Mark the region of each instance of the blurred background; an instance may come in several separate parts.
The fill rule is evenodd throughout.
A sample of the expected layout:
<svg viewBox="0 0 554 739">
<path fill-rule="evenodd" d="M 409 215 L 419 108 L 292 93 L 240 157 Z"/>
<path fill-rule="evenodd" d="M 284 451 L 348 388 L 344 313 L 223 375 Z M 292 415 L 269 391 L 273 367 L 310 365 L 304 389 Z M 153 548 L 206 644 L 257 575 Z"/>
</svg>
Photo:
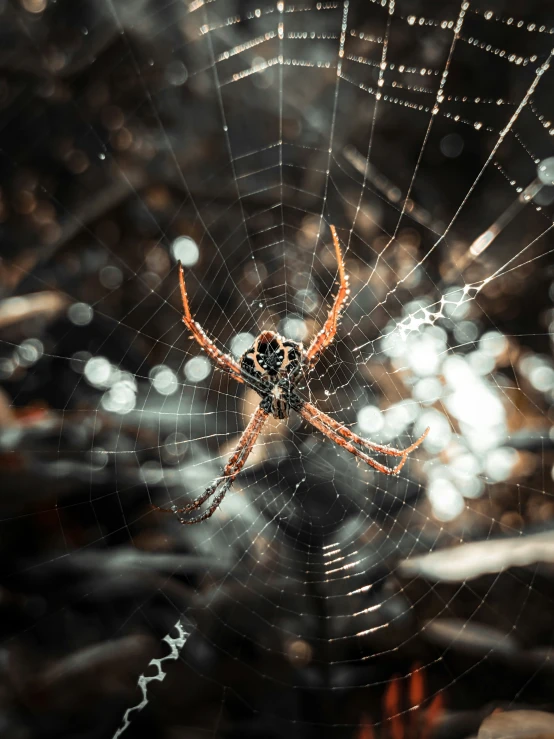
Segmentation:
<svg viewBox="0 0 554 739">
<path fill-rule="evenodd" d="M 553 608 L 554 600 L 554 280 L 553 243 L 554 183 L 553 6 L 544 0 L 278 2 L 234 0 L 0 0 L 0 630 L 0 737 L 22 739 L 65 737 L 451 739 L 550 736 L 554 734 Z M 152 506 L 185 505 L 219 475 L 259 399 L 212 366 L 183 326 L 176 261 L 183 263 L 193 313 L 218 346 L 238 358 L 264 328 L 305 343 L 320 329 L 338 287 L 330 224 L 337 227 L 350 277 L 351 299 L 334 341 L 300 391 L 320 408 L 367 439 L 404 447 L 432 428 L 397 478 L 385 477 L 355 460 L 293 414 L 286 423 L 270 420 L 222 507 L 206 522 L 190 528 Z"/>
</svg>

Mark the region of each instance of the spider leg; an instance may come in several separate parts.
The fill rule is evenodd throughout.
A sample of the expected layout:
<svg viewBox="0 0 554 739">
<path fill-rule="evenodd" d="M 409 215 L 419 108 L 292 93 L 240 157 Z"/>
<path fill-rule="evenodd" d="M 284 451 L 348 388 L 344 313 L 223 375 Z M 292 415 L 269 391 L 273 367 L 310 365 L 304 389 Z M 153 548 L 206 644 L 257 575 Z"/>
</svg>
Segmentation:
<svg viewBox="0 0 554 739">
<path fill-rule="evenodd" d="M 307 417 L 302 414 L 315 428 L 319 430 L 335 443 L 344 448 L 355 456 L 380 472 L 389 475 L 397 474 L 400 470 L 405 460 L 401 461 L 400 465 L 393 469 L 379 463 L 360 450 L 351 443 L 323 423 L 317 416 L 311 417 Z"/>
<path fill-rule="evenodd" d="M 211 517 L 220 505 L 235 479 L 242 469 L 253 448 L 267 418 L 268 413 L 259 406 L 252 416 L 237 445 L 233 454 L 229 460 L 222 473 L 203 493 L 190 503 L 180 508 L 162 508 L 157 506 L 153 508 L 162 512 L 169 512 L 186 515 L 200 508 L 202 504 L 215 495 L 208 509 L 201 515 L 191 519 L 187 519 L 180 516 L 180 523 L 187 525 L 199 523 Z"/>
<path fill-rule="evenodd" d="M 417 448 L 422 442 L 430 431 L 429 426 L 420 437 L 411 445 L 405 449 L 400 449 L 393 447 L 372 442 L 359 436 L 346 427 L 318 409 L 312 404 L 308 402 L 304 402 L 304 411 L 312 417 L 316 415 L 328 426 L 345 438 L 359 445 L 386 455 L 400 457 L 407 455 Z M 306 420 L 311 420 L 305 415 Z"/>
<path fill-rule="evenodd" d="M 339 290 L 323 327 L 320 331 L 314 338 L 306 353 L 308 362 L 312 366 L 316 363 L 324 349 L 333 342 L 342 310 L 349 294 L 348 277 L 345 271 L 344 261 L 335 227 L 331 224 L 330 228 L 332 236 L 337 260 L 339 275 Z"/>
<path fill-rule="evenodd" d="M 237 381 L 243 383 L 240 367 L 230 356 L 220 351 L 208 337 L 198 322 L 195 321 L 190 310 L 184 277 L 183 265 L 179 264 L 180 271 L 179 276 L 184 315 L 183 316 L 183 321 L 192 334 L 192 336 L 204 350 L 210 359 L 216 363 L 219 367 L 228 373 Z"/>
<path fill-rule="evenodd" d="M 324 413 L 306 401 L 299 411 L 301 416 L 333 441 L 383 474 L 394 475 L 398 474 L 404 465 L 410 453 L 420 445 L 427 435 L 430 429 L 426 429 L 416 442 L 403 450 L 385 445 L 381 445 L 362 438 Z M 375 461 L 359 448 L 359 446 L 387 455 L 401 458 L 399 463 L 392 468 Z"/>
</svg>

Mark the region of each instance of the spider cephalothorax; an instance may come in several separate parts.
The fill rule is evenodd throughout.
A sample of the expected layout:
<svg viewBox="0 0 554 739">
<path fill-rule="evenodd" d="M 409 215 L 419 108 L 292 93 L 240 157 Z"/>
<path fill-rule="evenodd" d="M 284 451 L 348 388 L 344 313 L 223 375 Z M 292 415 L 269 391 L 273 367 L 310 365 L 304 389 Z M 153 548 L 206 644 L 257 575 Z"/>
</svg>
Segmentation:
<svg viewBox="0 0 554 739">
<path fill-rule="evenodd" d="M 425 430 L 416 442 L 403 450 L 375 443 L 359 436 L 300 397 L 296 391 L 296 385 L 303 373 L 315 365 L 324 349 L 333 342 L 342 310 L 349 295 L 348 281 L 336 229 L 330 225 L 339 271 L 339 290 L 323 327 L 305 351 L 302 344 L 284 338 L 269 330 L 259 335 L 250 349 L 242 355 L 239 363 L 216 347 L 193 317 L 189 306 L 182 265 L 180 269 L 180 285 L 184 311 L 183 320 L 193 337 L 215 363 L 235 380 L 254 389 L 261 398 L 259 406 L 252 416 L 222 474 L 197 498 L 183 507 L 157 510 L 187 515 L 197 510 L 209 500 L 209 508 L 196 518 L 180 518 L 182 524 L 195 524 L 212 516 L 244 465 L 269 415 L 279 419 L 287 418 L 291 409 L 341 447 L 381 473 L 388 475 L 397 475 L 405 463 L 409 454 L 421 444 L 430 429 Z M 395 467 L 389 467 L 378 462 L 368 455 L 367 450 L 401 459 Z"/>
<path fill-rule="evenodd" d="M 254 386 L 262 398 L 262 406 L 267 413 L 278 419 L 284 419 L 288 417 L 290 408 L 298 406 L 300 400 L 295 392 L 295 386 L 301 374 L 304 360 L 304 349 L 302 344 L 286 339 L 273 331 L 266 331 L 259 335 L 252 347 L 243 354 L 240 360 L 241 373 L 246 383 Z"/>
</svg>

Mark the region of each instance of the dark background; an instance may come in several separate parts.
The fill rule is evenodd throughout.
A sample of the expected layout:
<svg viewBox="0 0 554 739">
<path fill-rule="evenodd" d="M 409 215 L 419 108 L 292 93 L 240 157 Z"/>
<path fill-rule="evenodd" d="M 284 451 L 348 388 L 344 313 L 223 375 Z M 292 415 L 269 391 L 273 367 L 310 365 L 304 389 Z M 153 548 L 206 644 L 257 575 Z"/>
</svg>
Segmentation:
<svg viewBox="0 0 554 739">
<path fill-rule="evenodd" d="M 176 661 L 164 662 L 165 680 L 148 685 L 149 704 L 132 721 L 124 737 L 471 737 L 494 709 L 554 712 L 552 663 L 553 547 L 552 325 L 554 292 L 551 237 L 553 189 L 545 186 L 514 218 L 478 260 L 464 262 L 469 245 L 512 206 L 554 149 L 552 70 L 548 71 L 489 162 L 490 154 L 552 49 L 554 18 L 549 2 L 472 3 L 449 63 L 440 115 L 430 115 L 452 43 L 452 31 L 440 24 L 458 19 L 460 4 L 400 1 L 390 19 L 381 3 L 349 2 L 340 86 L 336 74 L 343 4 L 285 4 L 283 43 L 279 45 L 277 5 L 218 1 L 197 7 L 188 2 L 0 0 L 0 521 L 1 737 L 112 737 L 127 708 L 140 703 L 139 674 L 156 675 L 149 661 L 166 656 L 178 619 L 190 634 Z M 422 401 L 453 436 L 450 448 L 436 441 L 417 452 L 401 480 L 377 478 L 295 419 L 270 429 L 219 516 L 190 529 L 151 507 L 185 501 L 216 475 L 256 401 L 217 371 L 200 381 L 191 380 L 185 364 L 199 353 L 182 327 L 173 242 L 185 233 L 197 241 L 200 259 L 186 276 L 197 318 L 223 348 L 240 332 L 255 333 L 291 315 L 316 330 L 334 293 L 335 266 L 329 244 L 328 223 L 338 226 L 355 297 L 335 343 L 310 381 L 309 391 L 322 408 L 350 425 L 363 405 L 382 407 L 418 397 L 412 371 L 399 370 L 382 340 L 395 324 L 464 284 L 479 285 L 514 257 L 513 268 L 436 321 L 444 354 L 470 366 L 481 337 L 491 330 L 508 337 L 483 380 L 504 411 L 507 436 L 492 445 L 509 456 L 488 457 L 470 443 L 479 429 L 458 418 L 448 399 Z M 432 463 L 454 465 L 456 443 L 468 444 L 480 464 L 478 495 L 466 496 L 459 514 L 439 516 L 429 493 Z M 431 560 L 404 560 L 471 543 L 481 548 L 452 552 L 453 576 Z M 382 100 L 375 106 L 384 37 L 388 47 Z M 330 571 L 325 552 L 352 559 L 352 569 Z M 440 362 L 432 378 L 453 392 Z M 418 401 L 408 445 L 424 419 Z M 410 336 L 405 362 L 419 345 L 419 333 Z M 246 70 L 270 62 L 268 70 L 241 77 Z M 463 500 L 446 485 L 441 500 Z M 519 714 L 522 727 L 540 718 Z M 410 187 L 410 201 L 402 218 L 398 215 Z"/>
</svg>

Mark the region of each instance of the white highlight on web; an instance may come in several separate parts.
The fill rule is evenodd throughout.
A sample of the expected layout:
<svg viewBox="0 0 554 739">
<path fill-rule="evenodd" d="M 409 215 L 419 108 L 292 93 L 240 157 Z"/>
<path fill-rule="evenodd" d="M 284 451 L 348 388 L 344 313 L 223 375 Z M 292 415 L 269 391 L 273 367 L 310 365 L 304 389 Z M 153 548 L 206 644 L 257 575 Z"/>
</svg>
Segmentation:
<svg viewBox="0 0 554 739">
<path fill-rule="evenodd" d="M 149 663 L 147 670 L 152 667 L 157 668 L 157 674 L 151 676 L 141 675 L 138 680 L 138 685 L 142 694 L 142 699 L 139 704 L 126 710 L 121 725 L 113 736 L 113 739 L 118 739 L 128 727 L 130 724 L 130 717 L 132 713 L 140 711 L 148 705 L 148 684 L 153 681 L 163 681 L 166 675 L 162 663 L 168 661 L 176 661 L 190 634 L 185 628 L 179 619 L 175 625 L 178 634 L 175 638 L 168 634 L 162 639 L 170 646 L 170 653 L 164 657 L 160 658 L 153 658 Z"/>
</svg>

